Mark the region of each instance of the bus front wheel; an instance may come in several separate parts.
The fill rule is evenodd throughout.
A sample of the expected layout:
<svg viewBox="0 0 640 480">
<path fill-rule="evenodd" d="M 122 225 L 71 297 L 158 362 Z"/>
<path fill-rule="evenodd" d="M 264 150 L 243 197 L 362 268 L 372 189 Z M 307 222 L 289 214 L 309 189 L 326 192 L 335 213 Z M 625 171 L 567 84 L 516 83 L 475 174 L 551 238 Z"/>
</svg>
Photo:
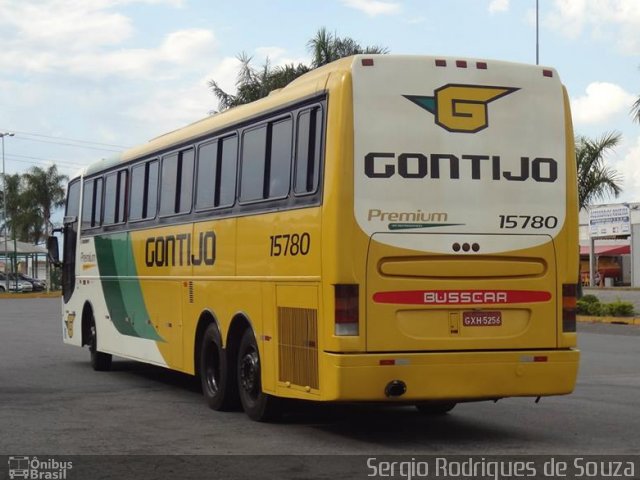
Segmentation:
<svg viewBox="0 0 640 480">
<path fill-rule="evenodd" d="M 235 383 L 228 380 L 234 378 L 235 370 L 230 370 L 227 360 L 226 353 L 222 347 L 222 340 L 218 329 L 216 325 L 212 323 L 206 329 L 203 335 L 200 351 L 199 370 L 203 394 L 208 405 L 211 409 L 224 411 L 234 409 L 237 405 L 237 387 Z"/>
<path fill-rule="evenodd" d="M 241 341 L 238 354 L 237 375 L 240 400 L 245 412 L 251 419 L 256 421 L 265 422 L 276 419 L 281 413 L 280 408 L 279 399 L 270 395 L 263 393 L 261 385 L 261 372 L 259 352 L 257 344 L 252 329 L 247 329 L 244 333 Z"/>
<path fill-rule="evenodd" d="M 108 371 L 111 369 L 112 361 L 112 356 L 113 355 L 97 351 L 97 331 L 94 317 L 92 315 L 90 319 L 90 326 L 89 330 L 90 336 L 89 343 L 89 347 L 91 359 L 91 364 L 94 370 L 99 371 Z"/>
</svg>

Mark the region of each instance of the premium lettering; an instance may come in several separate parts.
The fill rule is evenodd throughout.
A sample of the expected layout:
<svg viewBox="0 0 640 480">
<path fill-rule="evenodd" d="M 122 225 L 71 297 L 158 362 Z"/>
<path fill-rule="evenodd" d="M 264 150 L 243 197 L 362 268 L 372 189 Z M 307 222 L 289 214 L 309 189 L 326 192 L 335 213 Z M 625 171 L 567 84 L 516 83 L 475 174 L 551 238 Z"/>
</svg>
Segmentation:
<svg viewBox="0 0 640 480">
<path fill-rule="evenodd" d="M 374 220 L 396 222 L 446 222 L 448 218 L 448 214 L 443 212 L 424 212 L 420 209 L 413 211 L 405 212 L 385 211 L 378 209 L 369 209 L 368 214 L 368 220 L 370 221 Z"/>
</svg>

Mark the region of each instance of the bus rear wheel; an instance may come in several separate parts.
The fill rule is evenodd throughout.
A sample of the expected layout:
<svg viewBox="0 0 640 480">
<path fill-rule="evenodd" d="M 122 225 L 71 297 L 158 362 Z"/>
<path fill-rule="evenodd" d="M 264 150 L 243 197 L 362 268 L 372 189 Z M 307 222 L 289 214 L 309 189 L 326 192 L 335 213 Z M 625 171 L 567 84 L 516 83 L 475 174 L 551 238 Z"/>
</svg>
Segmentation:
<svg viewBox="0 0 640 480">
<path fill-rule="evenodd" d="M 415 404 L 416 409 L 422 414 L 431 415 L 444 415 L 453 409 L 457 404 L 456 402 L 436 401 L 428 401 Z"/>
<path fill-rule="evenodd" d="M 90 333 L 89 346 L 92 368 L 97 371 L 107 371 L 111 370 L 112 360 L 112 356 L 113 355 L 97 351 L 97 331 L 94 317 L 91 314 L 89 333 Z"/>
<path fill-rule="evenodd" d="M 203 394 L 208 406 L 212 409 L 221 411 L 234 409 L 238 403 L 237 384 L 233 381 L 234 377 L 235 369 L 230 371 L 225 350 L 222 347 L 222 340 L 218 329 L 216 325 L 212 323 L 206 329 L 203 335 L 200 349 L 199 370 Z"/>
<path fill-rule="evenodd" d="M 261 372 L 259 352 L 253 331 L 248 328 L 244 333 L 241 341 L 238 353 L 237 374 L 238 385 L 240 400 L 245 413 L 253 420 L 263 422 L 274 420 L 280 416 L 281 412 L 279 399 L 270 395 L 263 393 L 261 385 Z"/>
</svg>

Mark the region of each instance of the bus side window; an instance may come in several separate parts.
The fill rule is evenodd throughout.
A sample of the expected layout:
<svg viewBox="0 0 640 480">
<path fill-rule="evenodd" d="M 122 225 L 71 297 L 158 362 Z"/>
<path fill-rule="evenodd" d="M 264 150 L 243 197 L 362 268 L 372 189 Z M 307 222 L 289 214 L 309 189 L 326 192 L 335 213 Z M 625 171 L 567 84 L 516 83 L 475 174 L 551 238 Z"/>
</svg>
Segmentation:
<svg viewBox="0 0 640 480">
<path fill-rule="evenodd" d="M 298 116 L 297 126 L 295 176 L 294 191 L 296 195 L 303 195 L 313 193 L 317 190 L 321 155 L 322 121 L 322 111 L 320 107 L 316 106 L 308 110 L 302 111 Z"/>
<path fill-rule="evenodd" d="M 102 211 L 103 189 L 103 178 L 95 178 L 93 212 L 91 226 L 94 227 L 99 227 L 102 223 Z"/>
<path fill-rule="evenodd" d="M 103 222 L 104 225 L 110 225 L 124 222 L 124 217 L 125 207 L 127 170 L 119 170 L 121 171 L 111 173 L 105 176 L 105 192 Z"/>
<path fill-rule="evenodd" d="M 176 203 L 176 213 L 190 213 L 192 206 L 193 181 L 194 165 L 194 149 L 189 149 L 184 151 L 180 152 L 179 163 L 179 170 L 178 189 Z"/>
<path fill-rule="evenodd" d="M 70 216 L 77 217 L 80 207 L 79 203 L 80 189 L 80 181 L 75 181 L 69 185 L 68 190 L 66 207 L 65 216 Z"/>
<path fill-rule="evenodd" d="M 158 160 L 154 160 L 133 166 L 131 170 L 131 186 L 129 220 L 134 221 L 155 218 L 157 203 Z"/>
<path fill-rule="evenodd" d="M 84 182 L 83 194 L 82 209 L 82 217 L 81 228 L 84 230 L 92 227 L 92 211 L 94 195 L 94 180 Z"/>
<path fill-rule="evenodd" d="M 146 164 L 139 164 L 131 168 L 131 186 L 130 203 L 129 220 L 139 220 L 143 218 L 143 211 L 145 191 L 145 176 Z"/>
<path fill-rule="evenodd" d="M 289 193 L 291 178 L 292 136 L 292 121 L 290 117 L 283 120 L 271 123 L 270 126 L 271 133 L 269 142 L 270 150 L 268 158 L 269 168 L 268 174 L 269 184 L 268 198 L 279 198 L 286 197 Z"/>
<path fill-rule="evenodd" d="M 193 149 L 189 149 L 184 151 L 175 153 L 168 155 L 163 158 L 162 166 L 160 200 L 160 215 L 165 216 L 183 213 L 189 213 L 191 209 L 192 197 L 193 172 L 194 154 Z"/>
<path fill-rule="evenodd" d="M 97 178 L 85 182 L 83 194 L 82 229 L 94 228 L 100 226 L 101 222 L 102 196 L 102 178 Z"/>
<path fill-rule="evenodd" d="M 143 218 L 148 219 L 152 219 L 156 217 L 158 198 L 158 188 L 159 166 L 158 160 L 154 160 L 147 163 L 146 167 L 145 176 L 144 203 L 143 210 Z"/>
<path fill-rule="evenodd" d="M 245 131 L 242 138 L 241 182 L 240 183 L 240 201 L 247 202 L 265 199 L 265 176 L 267 125 L 261 125 L 260 127 Z"/>
<path fill-rule="evenodd" d="M 178 154 L 174 153 L 163 158 L 162 162 L 162 166 L 160 194 L 160 215 L 171 215 L 175 213 L 176 205 L 176 199 L 177 185 L 176 185 L 178 166 Z"/>
<path fill-rule="evenodd" d="M 219 161 L 217 167 L 218 172 L 217 176 L 215 206 L 218 207 L 230 206 L 235 203 L 236 189 L 237 162 L 238 144 L 238 139 L 237 135 L 224 138 L 220 143 L 221 152 L 218 155 Z"/>
<path fill-rule="evenodd" d="M 214 141 L 200 146 L 198 150 L 198 157 L 196 171 L 196 183 L 195 206 L 196 210 L 201 210 L 220 207 L 233 206 L 235 199 L 235 193 L 237 162 L 237 136 L 233 135 L 228 137 L 214 140 Z"/>
<path fill-rule="evenodd" d="M 200 210 L 215 207 L 215 189 L 218 182 L 217 178 L 218 176 L 217 168 L 218 160 L 218 141 L 216 141 L 200 146 L 198 150 L 198 157 L 196 171 L 196 191 L 195 206 L 196 210 Z"/>
</svg>

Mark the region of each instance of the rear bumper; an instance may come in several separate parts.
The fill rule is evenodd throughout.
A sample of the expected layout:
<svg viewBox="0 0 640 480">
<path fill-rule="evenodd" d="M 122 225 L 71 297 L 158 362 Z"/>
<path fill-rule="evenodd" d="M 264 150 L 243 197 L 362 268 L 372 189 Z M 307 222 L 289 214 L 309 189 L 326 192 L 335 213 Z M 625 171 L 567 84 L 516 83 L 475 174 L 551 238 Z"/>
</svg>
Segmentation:
<svg viewBox="0 0 640 480">
<path fill-rule="evenodd" d="M 326 373 L 321 390 L 322 401 L 386 401 L 399 402 L 429 400 L 476 400 L 520 396 L 545 396 L 571 393 L 575 386 L 580 354 L 576 349 L 565 350 L 488 352 L 353 354 L 324 354 Z M 394 379 L 406 383 L 406 393 L 399 397 L 390 399 L 385 394 L 385 386 Z M 395 359 L 396 365 L 380 365 L 381 360 Z"/>
</svg>

